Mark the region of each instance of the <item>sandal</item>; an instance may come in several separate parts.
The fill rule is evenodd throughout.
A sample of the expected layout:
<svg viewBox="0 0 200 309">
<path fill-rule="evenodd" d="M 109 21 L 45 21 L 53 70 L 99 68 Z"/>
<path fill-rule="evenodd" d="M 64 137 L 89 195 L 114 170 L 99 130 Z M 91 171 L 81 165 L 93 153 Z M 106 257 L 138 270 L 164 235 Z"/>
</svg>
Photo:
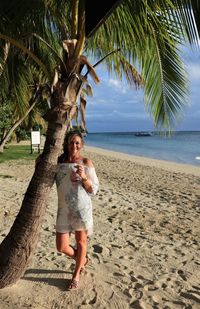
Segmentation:
<svg viewBox="0 0 200 309">
<path fill-rule="evenodd" d="M 78 280 L 74 279 L 72 279 L 68 287 L 68 290 L 74 290 L 78 288 L 79 282 Z"/>
</svg>

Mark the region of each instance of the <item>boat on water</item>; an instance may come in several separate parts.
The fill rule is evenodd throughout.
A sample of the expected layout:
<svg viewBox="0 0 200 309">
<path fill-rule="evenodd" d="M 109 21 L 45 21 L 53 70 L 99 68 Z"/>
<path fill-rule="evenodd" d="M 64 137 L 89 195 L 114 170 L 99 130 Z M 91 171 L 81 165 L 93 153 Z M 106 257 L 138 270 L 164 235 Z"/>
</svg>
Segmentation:
<svg viewBox="0 0 200 309">
<path fill-rule="evenodd" d="M 152 136 L 152 133 L 150 132 L 136 132 L 134 135 L 138 137 L 141 137 L 139 136 L 143 137 Z"/>
</svg>

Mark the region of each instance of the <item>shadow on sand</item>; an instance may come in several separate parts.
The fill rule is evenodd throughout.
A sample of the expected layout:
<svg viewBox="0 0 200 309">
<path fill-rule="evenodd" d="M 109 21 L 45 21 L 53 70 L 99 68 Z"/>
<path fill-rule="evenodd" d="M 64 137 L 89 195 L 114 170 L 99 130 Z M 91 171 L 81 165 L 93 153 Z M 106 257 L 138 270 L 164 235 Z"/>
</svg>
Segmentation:
<svg viewBox="0 0 200 309">
<path fill-rule="evenodd" d="M 69 279 L 63 278 L 66 274 L 70 274 L 71 276 L 71 272 L 69 272 L 61 270 L 40 269 L 39 269 L 28 269 L 25 273 L 23 277 L 21 279 L 29 281 L 37 282 L 41 282 L 49 285 L 54 286 L 58 288 L 63 291 L 65 291 L 67 290 L 67 286 L 69 285 L 71 280 Z"/>
</svg>

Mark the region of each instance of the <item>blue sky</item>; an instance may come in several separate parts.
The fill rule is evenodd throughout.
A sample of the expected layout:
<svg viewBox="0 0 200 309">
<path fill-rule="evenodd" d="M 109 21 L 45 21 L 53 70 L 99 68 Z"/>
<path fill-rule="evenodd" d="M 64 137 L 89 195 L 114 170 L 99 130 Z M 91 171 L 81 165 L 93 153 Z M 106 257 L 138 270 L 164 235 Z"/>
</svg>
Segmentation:
<svg viewBox="0 0 200 309">
<path fill-rule="evenodd" d="M 145 110 L 144 103 L 143 90 L 137 90 L 133 87 L 129 87 L 125 82 L 123 83 L 113 76 L 109 76 L 103 65 L 99 65 L 96 70 L 97 73 L 101 81 L 99 85 L 93 85 L 93 97 L 88 98 L 86 117 L 87 127 L 89 132 L 139 131 L 147 130 L 148 131 L 154 130 L 153 120 Z M 188 97 L 188 106 L 183 111 L 182 116 L 175 129 L 178 130 L 200 130 L 200 50 L 192 50 L 188 48 L 184 50 L 185 63 L 187 68 L 189 83 L 189 87 L 190 91 Z"/>
</svg>

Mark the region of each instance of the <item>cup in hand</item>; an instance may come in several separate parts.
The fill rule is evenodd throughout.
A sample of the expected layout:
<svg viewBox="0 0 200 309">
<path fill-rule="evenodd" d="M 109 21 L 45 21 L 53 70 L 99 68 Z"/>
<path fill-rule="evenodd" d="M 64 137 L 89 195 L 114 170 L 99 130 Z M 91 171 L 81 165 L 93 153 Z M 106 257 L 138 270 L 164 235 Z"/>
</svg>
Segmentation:
<svg viewBox="0 0 200 309">
<path fill-rule="evenodd" d="M 75 164 L 72 168 L 72 170 L 70 176 L 71 181 L 75 183 L 76 182 L 80 181 L 80 177 L 77 172 L 77 170 L 78 166 L 76 165 Z"/>
</svg>

